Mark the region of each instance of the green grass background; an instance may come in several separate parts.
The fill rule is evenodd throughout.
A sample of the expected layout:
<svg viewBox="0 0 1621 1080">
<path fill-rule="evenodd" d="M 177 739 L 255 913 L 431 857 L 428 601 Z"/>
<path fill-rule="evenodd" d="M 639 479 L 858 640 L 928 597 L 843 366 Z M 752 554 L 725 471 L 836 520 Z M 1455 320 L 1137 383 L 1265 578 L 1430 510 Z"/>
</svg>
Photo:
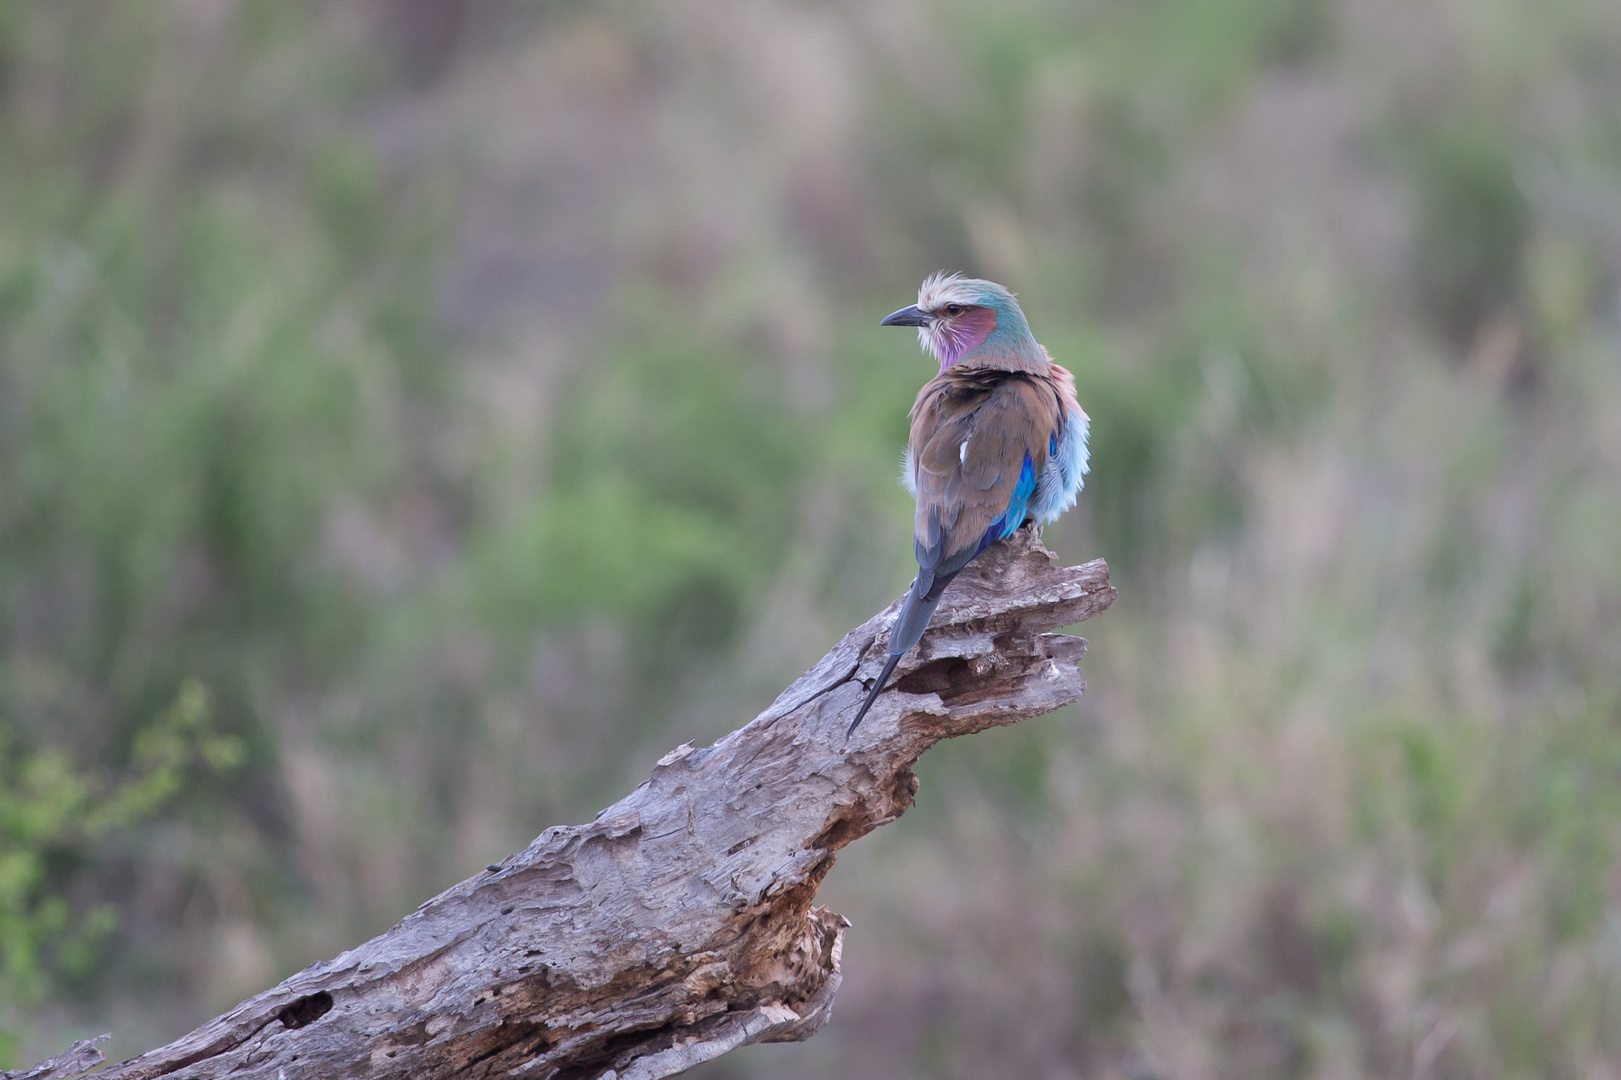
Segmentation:
<svg viewBox="0 0 1621 1080">
<path fill-rule="evenodd" d="M 910 579 L 909 501 L 894 482 L 910 398 L 930 369 L 909 339 L 875 325 L 936 268 L 960 269 L 1009 284 L 1092 414 L 1094 471 L 1079 509 L 1047 534 L 1065 559 L 1108 558 L 1121 599 L 1092 625 L 1081 706 L 930 753 L 916 810 L 844 854 L 822 896 L 854 919 L 835 1023 L 808 1045 L 749 1048 L 700 1070 L 705 1077 L 1604 1078 L 1621 1072 L 1621 8 L 1606 0 L 1169 0 L 536 2 L 67 1 L 0 4 L 0 1067 L 111 1027 L 114 1059 L 143 1050 L 375 931 L 551 824 L 584 819 L 640 780 L 663 751 L 734 728 Z"/>
</svg>

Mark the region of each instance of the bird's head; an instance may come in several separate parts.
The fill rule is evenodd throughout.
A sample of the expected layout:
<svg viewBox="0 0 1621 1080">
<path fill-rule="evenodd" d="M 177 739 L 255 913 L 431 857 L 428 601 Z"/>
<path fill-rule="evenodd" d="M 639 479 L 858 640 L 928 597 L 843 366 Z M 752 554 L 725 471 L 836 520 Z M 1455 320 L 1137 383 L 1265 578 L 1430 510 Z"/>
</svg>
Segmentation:
<svg viewBox="0 0 1621 1080">
<path fill-rule="evenodd" d="M 917 304 L 898 310 L 882 320 L 881 326 L 916 326 L 921 346 L 938 360 L 942 371 L 968 358 L 975 366 L 1023 369 L 1039 368 L 1046 362 L 1046 355 L 1031 335 L 1027 322 L 1013 294 L 997 283 L 941 272 L 930 277 L 921 285 Z"/>
</svg>

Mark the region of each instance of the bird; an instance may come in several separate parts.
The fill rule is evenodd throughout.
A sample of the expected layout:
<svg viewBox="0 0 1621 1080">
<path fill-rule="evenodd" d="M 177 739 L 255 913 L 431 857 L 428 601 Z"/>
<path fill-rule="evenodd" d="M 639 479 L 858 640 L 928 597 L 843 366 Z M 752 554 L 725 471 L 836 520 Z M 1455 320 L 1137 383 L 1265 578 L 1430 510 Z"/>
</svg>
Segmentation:
<svg viewBox="0 0 1621 1080">
<path fill-rule="evenodd" d="M 1089 418 L 1077 401 L 1073 376 L 1036 341 L 1014 294 L 999 283 L 939 272 L 923 281 L 916 304 L 891 312 L 879 325 L 917 328 L 921 348 L 939 362 L 939 373 L 922 387 L 911 410 L 909 443 L 903 458 L 901 484 L 915 497 L 914 550 L 919 570 L 889 632 L 889 657 L 845 735 L 848 742 L 885 686 L 903 655 L 919 641 L 951 580 L 980 553 L 1030 520 L 1045 525 L 1075 505 L 1089 470 Z"/>
</svg>

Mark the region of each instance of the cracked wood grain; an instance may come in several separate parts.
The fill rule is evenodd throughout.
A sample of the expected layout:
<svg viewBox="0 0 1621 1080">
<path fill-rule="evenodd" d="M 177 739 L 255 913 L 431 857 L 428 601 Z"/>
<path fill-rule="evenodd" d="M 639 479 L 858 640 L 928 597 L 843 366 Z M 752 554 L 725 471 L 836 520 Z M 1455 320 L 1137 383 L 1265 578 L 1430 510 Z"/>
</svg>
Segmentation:
<svg viewBox="0 0 1621 1080">
<path fill-rule="evenodd" d="M 1084 687 L 1077 666 L 1086 642 L 1050 632 L 1102 612 L 1115 598 L 1103 560 L 1061 569 L 1031 530 L 1023 530 L 978 558 L 949 588 L 927 634 L 846 748 L 843 731 L 883 662 L 898 601 L 850 633 L 757 718 L 708 747 L 680 746 L 658 762 L 647 781 L 588 824 L 548 828 L 521 852 L 436 896 L 383 935 L 297 974 L 171 1043 L 97 1074 L 106 1080 L 177 1078 L 533 1077 L 537 1080 L 656 1080 L 753 1042 L 804 1040 L 826 1023 L 839 982 L 846 919 L 812 903 L 838 849 L 906 811 L 918 787 L 911 767 L 934 742 L 1044 713 L 1077 699 Z"/>
</svg>

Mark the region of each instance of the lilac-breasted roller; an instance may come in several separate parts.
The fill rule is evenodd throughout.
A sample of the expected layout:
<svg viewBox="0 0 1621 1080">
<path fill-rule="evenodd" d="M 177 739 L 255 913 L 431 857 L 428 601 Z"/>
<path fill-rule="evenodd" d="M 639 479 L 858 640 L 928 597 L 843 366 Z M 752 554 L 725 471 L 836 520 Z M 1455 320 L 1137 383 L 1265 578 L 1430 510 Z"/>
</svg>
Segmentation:
<svg viewBox="0 0 1621 1080">
<path fill-rule="evenodd" d="M 941 372 L 921 389 L 912 408 L 909 444 L 903 461 L 902 484 L 915 496 L 914 546 L 919 571 L 890 631 L 888 661 L 846 733 L 851 736 L 884 687 L 903 654 L 919 641 L 949 582 L 977 555 L 1031 519 L 1045 525 L 1074 505 L 1088 470 L 1088 418 L 1076 400 L 1073 377 L 1035 340 L 1014 295 L 998 283 L 937 273 L 922 284 L 917 304 L 891 313 L 880 325 L 917 327 L 921 346 L 938 360 Z"/>
</svg>

